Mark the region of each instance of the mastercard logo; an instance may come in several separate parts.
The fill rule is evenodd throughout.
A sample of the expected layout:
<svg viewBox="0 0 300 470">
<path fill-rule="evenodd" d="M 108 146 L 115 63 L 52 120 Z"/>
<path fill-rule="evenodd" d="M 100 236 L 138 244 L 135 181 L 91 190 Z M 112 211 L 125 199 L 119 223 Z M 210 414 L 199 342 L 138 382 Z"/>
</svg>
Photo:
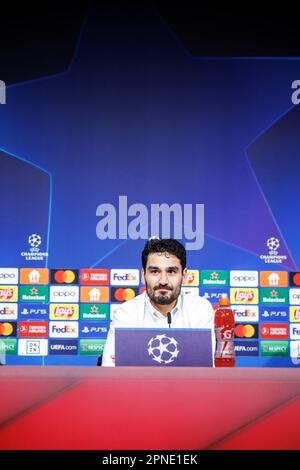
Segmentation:
<svg viewBox="0 0 300 470">
<path fill-rule="evenodd" d="M 51 283 L 65 284 L 69 284 L 78 283 L 78 272 L 74 270 L 52 270 L 51 273 Z"/>
<path fill-rule="evenodd" d="M 251 338 L 258 337 L 258 334 L 257 325 L 245 324 L 240 324 L 235 326 L 235 337 L 240 338 Z"/>
<path fill-rule="evenodd" d="M 114 290 L 112 294 L 115 301 L 123 302 L 126 301 L 133 299 L 137 294 L 137 290 L 132 288 L 118 288 Z"/>
<path fill-rule="evenodd" d="M 290 275 L 290 285 L 292 286 L 296 286 L 300 287 L 300 273 L 298 272 L 291 272 Z"/>
<path fill-rule="evenodd" d="M 14 324 L 6 322 L 2 323 L 0 323 L 0 336 L 10 336 L 14 334 Z"/>
</svg>

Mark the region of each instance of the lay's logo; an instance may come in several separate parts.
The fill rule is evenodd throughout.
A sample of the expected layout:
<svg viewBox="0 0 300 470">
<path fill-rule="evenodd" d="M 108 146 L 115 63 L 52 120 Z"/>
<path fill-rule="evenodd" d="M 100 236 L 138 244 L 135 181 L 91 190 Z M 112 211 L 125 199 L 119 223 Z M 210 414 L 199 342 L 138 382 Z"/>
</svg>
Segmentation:
<svg viewBox="0 0 300 470">
<path fill-rule="evenodd" d="M 290 306 L 289 311 L 290 309 L 290 321 L 293 322 L 300 322 L 300 306 Z"/>
<path fill-rule="evenodd" d="M 182 285 L 183 286 L 189 287 L 190 286 L 199 286 L 199 271 L 197 270 L 187 270 L 187 275 L 185 281 Z"/>
<path fill-rule="evenodd" d="M 78 320 L 79 316 L 79 311 L 78 304 L 51 304 L 50 307 L 50 319 L 53 320 Z"/>
<path fill-rule="evenodd" d="M 18 299 L 18 287 L 14 286 L 0 286 L 0 302 L 16 302 Z"/>
<path fill-rule="evenodd" d="M 258 289 L 256 288 L 231 288 L 230 291 L 230 300 L 232 304 L 258 304 Z"/>
</svg>

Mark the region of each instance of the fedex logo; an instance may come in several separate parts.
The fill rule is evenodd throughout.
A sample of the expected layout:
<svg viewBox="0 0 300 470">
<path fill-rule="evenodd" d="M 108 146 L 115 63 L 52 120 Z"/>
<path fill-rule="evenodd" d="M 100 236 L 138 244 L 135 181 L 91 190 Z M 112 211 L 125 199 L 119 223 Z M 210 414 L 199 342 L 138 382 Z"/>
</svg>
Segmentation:
<svg viewBox="0 0 300 470">
<path fill-rule="evenodd" d="M 110 274 L 111 280 L 111 285 L 121 285 L 132 286 L 139 285 L 139 270 L 137 269 L 112 269 Z"/>
<path fill-rule="evenodd" d="M 4 303 L 0 304 L 0 320 L 8 320 L 17 319 L 18 309 L 18 304 L 16 303 Z"/>
<path fill-rule="evenodd" d="M 69 338 L 78 337 L 78 322 L 76 321 L 66 321 L 64 322 L 60 321 L 58 322 L 50 321 L 50 332 L 49 336 L 52 337 L 57 338 L 62 337 Z"/>
<path fill-rule="evenodd" d="M 300 325 L 291 323 L 293 324 L 290 324 L 290 339 L 300 339 Z"/>
<path fill-rule="evenodd" d="M 245 321 L 246 322 L 257 322 L 259 318 L 259 310 L 258 306 L 233 305 L 235 306 L 232 309 L 236 321 L 241 322 Z"/>
</svg>

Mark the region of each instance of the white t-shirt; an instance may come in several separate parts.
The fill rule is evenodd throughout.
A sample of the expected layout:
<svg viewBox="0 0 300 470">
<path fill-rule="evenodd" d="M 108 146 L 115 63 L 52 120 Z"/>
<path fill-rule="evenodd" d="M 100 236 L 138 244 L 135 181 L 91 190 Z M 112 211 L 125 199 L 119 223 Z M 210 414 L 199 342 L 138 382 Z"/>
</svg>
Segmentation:
<svg viewBox="0 0 300 470">
<path fill-rule="evenodd" d="M 167 317 L 163 315 L 153 307 L 146 292 L 137 296 L 133 299 L 123 303 L 115 310 L 108 334 L 103 353 L 102 366 L 115 366 L 114 362 L 111 356 L 115 354 L 115 328 L 168 328 Z M 212 339 L 213 351 L 215 347 L 214 328 L 214 311 L 212 306 L 208 300 L 202 297 L 189 294 L 181 293 L 179 297 L 176 305 L 171 312 L 171 328 L 209 328 L 212 332 Z"/>
</svg>

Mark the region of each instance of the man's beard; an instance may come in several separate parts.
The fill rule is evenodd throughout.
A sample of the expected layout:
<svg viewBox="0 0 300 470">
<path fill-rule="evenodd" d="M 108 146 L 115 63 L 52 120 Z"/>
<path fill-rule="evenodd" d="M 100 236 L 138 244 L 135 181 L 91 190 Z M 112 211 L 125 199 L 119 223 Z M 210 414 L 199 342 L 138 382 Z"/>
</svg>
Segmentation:
<svg viewBox="0 0 300 470">
<path fill-rule="evenodd" d="M 171 291 L 171 289 L 167 288 L 166 289 L 166 293 L 164 294 L 160 293 L 159 295 L 155 295 L 155 293 L 159 288 L 149 289 L 149 288 L 146 282 L 146 285 L 147 293 L 151 301 L 159 305 L 169 305 L 173 303 L 179 297 L 180 293 L 180 287 L 175 290 L 176 291 Z M 167 292 L 172 292 L 170 293 L 172 294 L 168 295 L 167 296 Z M 164 289 L 162 286 L 161 288 Z"/>
</svg>

